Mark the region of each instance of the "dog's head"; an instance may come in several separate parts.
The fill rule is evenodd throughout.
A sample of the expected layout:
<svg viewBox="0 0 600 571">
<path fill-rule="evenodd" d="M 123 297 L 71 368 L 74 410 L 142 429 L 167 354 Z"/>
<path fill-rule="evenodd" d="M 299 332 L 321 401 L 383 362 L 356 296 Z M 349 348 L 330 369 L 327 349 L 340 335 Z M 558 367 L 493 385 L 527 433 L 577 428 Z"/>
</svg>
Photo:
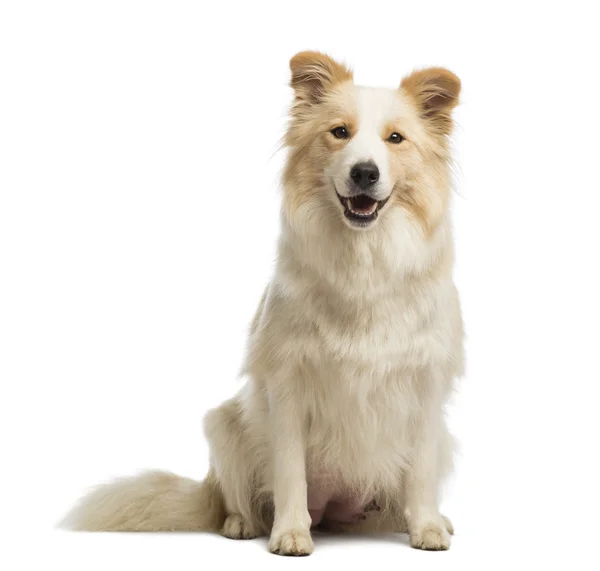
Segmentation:
<svg viewBox="0 0 600 571">
<path fill-rule="evenodd" d="M 286 142 L 290 152 L 285 174 L 285 208 L 291 219 L 301 223 L 318 213 L 343 220 L 345 225 L 355 230 L 371 229 L 390 212 L 400 208 L 428 234 L 434 229 L 446 208 L 449 185 L 448 164 L 448 138 L 452 129 L 451 112 L 458 102 L 461 82 L 452 72 L 441 68 L 430 68 L 415 72 L 404 78 L 397 89 L 370 88 L 354 85 L 351 70 L 319 52 L 301 52 L 291 59 L 291 84 L 295 95 Z"/>
</svg>

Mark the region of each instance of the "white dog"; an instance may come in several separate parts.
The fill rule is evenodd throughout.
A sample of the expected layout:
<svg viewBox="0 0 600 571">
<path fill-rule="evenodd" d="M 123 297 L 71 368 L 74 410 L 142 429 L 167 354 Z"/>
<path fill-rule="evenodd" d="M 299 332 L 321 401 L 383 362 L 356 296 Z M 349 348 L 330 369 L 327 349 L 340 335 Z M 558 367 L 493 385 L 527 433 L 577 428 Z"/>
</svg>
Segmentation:
<svg viewBox="0 0 600 571">
<path fill-rule="evenodd" d="M 435 68 L 418 71 L 404 78 L 398 89 L 379 89 L 355 86 L 349 69 L 319 52 L 302 52 L 290 61 L 295 97 L 285 143 L 289 152 L 285 171 L 281 233 L 275 274 L 261 301 L 251 327 L 246 364 L 247 383 L 237 395 L 207 415 L 204 428 L 211 448 L 210 469 L 202 484 L 166 473 L 150 473 L 102 486 L 81 502 L 65 520 L 71 528 L 91 530 L 219 530 L 228 537 L 242 539 L 270 533 L 269 550 L 282 555 L 309 555 L 313 549 L 311 526 L 361 529 L 383 527 L 409 532 L 411 546 L 438 551 L 450 547 L 451 523 L 439 513 L 439 486 L 452 464 L 452 440 L 445 425 L 444 405 L 463 367 L 462 326 L 458 296 L 452 279 L 453 251 L 449 214 L 451 113 L 458 101 L 460 81 L 451 71 Z"/>
</svg>

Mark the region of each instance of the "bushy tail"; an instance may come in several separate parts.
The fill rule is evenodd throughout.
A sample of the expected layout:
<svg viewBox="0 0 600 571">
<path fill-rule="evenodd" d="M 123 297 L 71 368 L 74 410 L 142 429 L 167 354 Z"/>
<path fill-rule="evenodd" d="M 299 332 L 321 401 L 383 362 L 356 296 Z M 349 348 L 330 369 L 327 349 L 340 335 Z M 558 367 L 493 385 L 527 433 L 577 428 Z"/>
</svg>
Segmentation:
<svg viewBox="0 0 600 571">
<path fill-rule="evenodd" d="M 222 527 L 225 517 L 223 496 L 218 482 L 211 469 L 204 481 L 198 482 L 166 472 L 147 472 L 138 476 L 122 478 L 110 483 L 102 485 L 83 498 L 59 525 L 66 529 L 86 531 L 216 531 Z"/>
</svg>

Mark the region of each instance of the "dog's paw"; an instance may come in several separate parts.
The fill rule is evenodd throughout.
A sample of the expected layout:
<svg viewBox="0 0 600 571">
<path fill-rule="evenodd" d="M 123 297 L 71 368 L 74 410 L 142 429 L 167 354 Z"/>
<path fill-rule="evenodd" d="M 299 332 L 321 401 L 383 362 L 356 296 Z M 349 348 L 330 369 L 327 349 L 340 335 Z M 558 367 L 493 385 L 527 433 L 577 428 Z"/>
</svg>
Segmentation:
<svg viewBox="0 0 600 571">
<path fill-rule="evenodd" d="M 272 532 L 268 546 L 270 552 L 280 555 L 291 556 L 306 556 L 312 554 L 314 547 L 313 543 L 309 530 L 289 530 L 282 532 Z"/>
<path fill-rule="evenodd" d="M 447 550 L 450 546 L 450 536 L 448 531 L 445 526 L 440 526 L 436 524 L 430 523 L 418 529 L 414 530 L 410 533 L 410 544 L 413 548 L 425 550 L 436 551 Z M 446 523 L 450 523 L 448 519 Z"/>
<path fill-rule="evenodd" d="M 240 514 L 230 514 L 225 521 L 220 535 L 233 539 L 252 539 L 258 537 L 258 533 L 254 530 L 250 524 L 248 524 Z"/>
</svg>

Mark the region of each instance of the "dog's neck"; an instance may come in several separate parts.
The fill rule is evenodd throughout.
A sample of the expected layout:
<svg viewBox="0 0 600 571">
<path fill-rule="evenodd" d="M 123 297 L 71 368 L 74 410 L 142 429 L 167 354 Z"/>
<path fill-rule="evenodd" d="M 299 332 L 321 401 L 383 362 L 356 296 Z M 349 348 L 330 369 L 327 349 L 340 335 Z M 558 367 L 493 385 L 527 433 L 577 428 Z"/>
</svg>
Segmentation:
<svg viewBox="0 0 600 571">
<path fill-rule="evenodd" d="M 448 215 L 444 217 L 429 236 L 399 208 L 394 211 L 384 212 L 374 228 L 363 231 L 358 231 L 347 227 L 340 217 L 336 218 L 329 213 L 320 220 L 315 218 L 309 223 L 300 228 L 291 223 L 284 210 L 282 218 L 282 228 L 278 249 L 277 275 L 279 279 L 289 284 L 303 282 L 308 288 L 311 283 L 318 287 L 326 287 L 333 295 L 338 294 L 349 299 L 357 297 L 377 299 L 378 294 L 408 283 L 413 284 L 424 281 L 450 278 L 453 259 L 451 228 Z"/>
</svg>

